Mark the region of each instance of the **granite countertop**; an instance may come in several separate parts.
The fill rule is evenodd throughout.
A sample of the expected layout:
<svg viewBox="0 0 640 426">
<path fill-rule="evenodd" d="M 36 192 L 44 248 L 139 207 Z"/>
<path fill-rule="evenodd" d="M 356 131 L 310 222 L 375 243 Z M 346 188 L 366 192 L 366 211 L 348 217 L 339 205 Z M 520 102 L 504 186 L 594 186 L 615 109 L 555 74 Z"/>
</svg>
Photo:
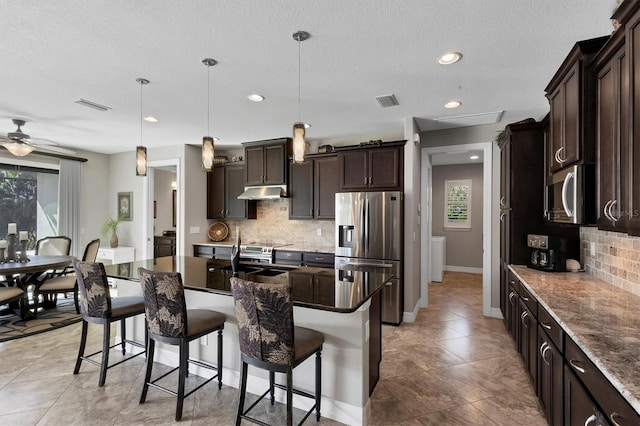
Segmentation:
<svg viewBox="0 0 640 426">
<path fill-rule="evenodd" d="M 582 272 L 550 273 L 538 271 L 522 266 L 510 265 L 510 268 L 539 302 L 616 388 L 637 412 L 640 411 L 640 297 Z"/>
<path fill-rule="evenodd" d="M 383 288 L 385 283 L 392 278 L 392 274 L 384 268 L 354 268 L 349 270 L 333 268 L 307 267 L 295 267 L 284 265 L 240 262 L 241 270 L 239 277 L 255 282 L 266 283 L 291 283 L 294 289 L 294 305 L 326 311 L 348 313 L 355 311 Z M 159 258 L 105 266 L 108 277 L 138 281 L 137 269 L 141 267 L 155 271 L 181 273 L 185 289 L 222 294 L 231 296 L 229 281 L 231 273 L 229 260 L 209 259 L 197 257 L 168 256 Z M 308 280 L 309 275 L 314 276 L 314 286 L 309 294 Z M 259 270 L 278 270 L 278 274 L 269 274 L 255 273 Z M 289 280 L 293 274 L 304 274 L 300 281 Z M 296 282 L 304 282 L 297 292 Z M 297 298 L 296 294 L 300 294 L 302 298 Z"/>
<path fill-rule="evenodd" d="M 333 254 L 335 251 L 335 247 L 331 246 L 318 246 L 311 244 L 297 244 L 277 243 L 273 243 L 274 250 L 300 251 L 305 252 L 315 252 L 328 253 Z M 231 246 L 236 242 L 231 240 L 217 242 L 213 241 L 207 241 L 195 243 L 195 245 L 216 246 Z M 242 244 L 251 244 L 253 243 L 248 241 L 246 242 L 242 241 Z"/>
</svg>

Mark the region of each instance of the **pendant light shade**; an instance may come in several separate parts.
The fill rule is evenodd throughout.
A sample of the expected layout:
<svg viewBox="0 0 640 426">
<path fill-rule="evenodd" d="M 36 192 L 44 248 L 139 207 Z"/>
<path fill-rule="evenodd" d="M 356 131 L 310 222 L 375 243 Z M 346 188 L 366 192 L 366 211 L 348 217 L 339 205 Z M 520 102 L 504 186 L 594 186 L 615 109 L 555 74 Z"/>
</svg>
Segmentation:
<svg viewBox="0 0 640 426">
<path fill-rule="evenodd" d="M 215 153 L 214 150 L 214 138 L 210 136 L 210 71 L 211 67 L 217 64 L 217 60 L 210 58 L 206 58 L 201 61 L 207 68 L 207 102 L 208 106 L 207 111 L 207 136 L 203 136 L 202 147 L 202 164 L 205 171 L 209 171 L 213 170 Z"/>
<path fill-rule="evenodd" d="M 143 113 L 142 92 L 143 86 L 150 83 L 150 81 L 146 79 L 142 78 L 137 78 L 136 80 L 140 85 L 140 145 L 136 147 L 136 176 L 140 176 L 143 177 L 147 175 L 147 151 L 146 147 L 142 146 Z"/>
<path fill-rule="evenodd" d="M 298 31 L 293 34 L 293 40 L 298 41 L 298 122 L 294 123 L 293 128 L 293 163 L 299 163 L 304 162 L 308 144 L 305 139 L 305 125 L 300 120 L 301 69 L 301 55 L 300 46 L 301 42 L 307 40 L 310 36 L 309 32 L 302 31 Z"/>
</svg>

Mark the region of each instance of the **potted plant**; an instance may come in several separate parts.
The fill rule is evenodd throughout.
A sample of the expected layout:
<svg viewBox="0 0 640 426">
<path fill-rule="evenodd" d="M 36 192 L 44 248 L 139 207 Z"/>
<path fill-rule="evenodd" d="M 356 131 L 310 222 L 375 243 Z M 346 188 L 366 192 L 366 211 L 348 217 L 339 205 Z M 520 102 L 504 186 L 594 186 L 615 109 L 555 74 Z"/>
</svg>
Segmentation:
<svg viewBox="0 0 640 426">
<path fill-rule="evenodd" d="M 107 235 L 111 231 L 110 248 L 114 248 L 118 247 L 118 241 L 117 230 L 120 222 L 122 221 L 120 217 L 116 219 L 110 218 L 104 224 L 101 232 L 103 237 Z"/>
</svg>

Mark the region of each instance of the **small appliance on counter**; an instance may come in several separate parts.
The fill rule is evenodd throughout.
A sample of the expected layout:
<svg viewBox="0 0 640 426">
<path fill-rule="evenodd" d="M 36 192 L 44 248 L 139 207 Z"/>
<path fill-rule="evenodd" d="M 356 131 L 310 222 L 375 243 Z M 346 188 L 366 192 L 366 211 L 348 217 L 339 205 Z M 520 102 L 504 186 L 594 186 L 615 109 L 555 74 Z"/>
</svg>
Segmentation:
<svg viewBox="0 0 640 426">
<path fill-rule="evenodd" d="M 531 268 L 551 272 L 566 272 L 566 239 L 561 237 L 550 235 L 541 235 L 529 234 L 527 237 L 527 244 L 531 251 L 528 267 Z"/>
</svg>

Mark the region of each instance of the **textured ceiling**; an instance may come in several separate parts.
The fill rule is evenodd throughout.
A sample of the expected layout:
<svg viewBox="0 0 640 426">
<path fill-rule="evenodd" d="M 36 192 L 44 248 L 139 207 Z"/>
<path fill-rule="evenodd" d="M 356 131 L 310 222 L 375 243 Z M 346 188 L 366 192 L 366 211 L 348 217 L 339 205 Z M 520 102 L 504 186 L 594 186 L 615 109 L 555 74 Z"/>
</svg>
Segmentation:
<svg viewBox="0 0 640 426">
<path fill-rule="evenodd" d="M 312 37 L 301 45 L 301 121 L 312 123 L 307 135 L 309 140 L 337 140 L 358 135 L 387 138 L 402 137 L 404 117 L 415 117 L 423 130 L 431 129 L 436 118 L 504 111 L 500 122 L 505 124 L 529 117 L 542 118 L 548 109 L 543 89 L 575 42 L 610 33 L 615 0 L 334 0 L 312 1 L 293 0 L 171 1 L 149 0 L 64 0 L 48 1 L 0 0 L 0 134 L 15 130 L 10 118 L 26 118 L 25 132 L 36 138 L 47 138 L 73 148 L 106 153 L 129 151 L 140 143 L 140 87 L 134 80 L 140 76 L 152 81 L 143 90 L 143 114 L 156 116 L 161 122 L 142 126 L 142 143 L 148 147 L 199 143 L 207 131 L 207 70 L 200 60 L 210 56 L 220 63 L 211 69 L 211 134 L 220 138 L 219 145 L 237 145 L 242 142 L 290 135 L 292 123 L 297 120 L 298 43 L 291 38 L 294 31 L 307 30 Z M 447 68 L 436 63 L 439 55 L 450 50 L 462 51 L 464 60 Z M 401 105 L 382 110 L 374 97 L 394 93 Z M 113 108 L 105 113 L 74 104 L 80 97 Z M 442 104 L 451 99 L 459 99 L 463 105 L 455 110 L 445 110 Z M 256 91 L 267 98 L 263 103 L 249 102 L 245 96 Z"/>
</svg>

